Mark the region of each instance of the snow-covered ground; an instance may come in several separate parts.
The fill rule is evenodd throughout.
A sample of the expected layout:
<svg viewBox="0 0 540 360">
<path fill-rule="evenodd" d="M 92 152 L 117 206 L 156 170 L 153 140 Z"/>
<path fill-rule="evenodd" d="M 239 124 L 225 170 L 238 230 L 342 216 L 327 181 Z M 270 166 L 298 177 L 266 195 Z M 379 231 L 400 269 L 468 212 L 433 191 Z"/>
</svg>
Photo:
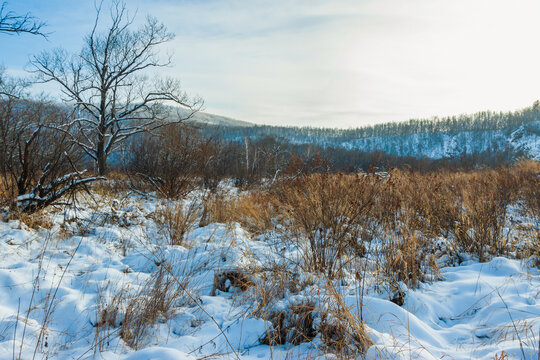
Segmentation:
<svg viewBox="0 0 540 360">
<path fill-rule="evenodd" d="M 268 359 L 327 358 L 319 336 L 295 347 L 289 344 L 274 346 L 261 345 L 260 341 L 272 327 L 271 322 L 258 317 L 254 292 L 235 289 L 225 292 L 213 288 L 214 274 L 226 269 L 262 269 L 266 264 L 278 262 L 297 251 L 293 248 L 283 248 L 275 236 L 253 236 L 236 224 L 228 225 L 214 223 L 204 227 L 194 227 L 186 236 L 184 246 L 167 244 L 167 233 L 154 221 L 156 212 L 163 206 L 162 201 L 133 196 L 115 200 L 97 197 L 83 201 L 80 210 L 50 211 L 53 225 L 50 229 L 33 230 L 16 220 L 0 223 L 0 359 L 74 359 L 100 358 L 107 359 L 195 359 L 213 356 L 217 358 Z M 524 261 L 496 258 L 487 263 L 465 262 L 458 266 L 441 268 L 441 281 L 421 285 L 417 290 L 406 290 L 405 303 L 399 306 L 387 300 L 387 296 L 370 285 L 360 310 L 358 298 L 360 283 L 352 278 L 336 285 L 350 311 L 362 316 L 374 345 L 369 348 L 366 358 L 399 359 L 493 359 L 503 353 L 512 359 L 538 359 L 540 335 L 540 270 Z M 127 345 L 120 335 L 123 314 L 135 304 L 170 283 L 181 290 L 171 300 L 168 314 L 160 316 L 148 328 L 135 350 Z M 319 280 L 314 278 L 307 287 L 297 292 L 286 291 L 276 306 L 312 301 L 322 301 L 315 290 Z M 110 312 L 106 322 L 101 323 L 105 308 Z M 119 314 L 113 312 L 115 303 Z"/>
</svg>

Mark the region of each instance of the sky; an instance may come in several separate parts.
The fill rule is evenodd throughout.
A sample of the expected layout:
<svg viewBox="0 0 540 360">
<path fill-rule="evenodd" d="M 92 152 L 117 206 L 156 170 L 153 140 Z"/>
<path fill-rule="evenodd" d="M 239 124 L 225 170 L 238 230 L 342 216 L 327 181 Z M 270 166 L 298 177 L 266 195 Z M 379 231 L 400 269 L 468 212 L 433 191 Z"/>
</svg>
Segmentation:
<svg viewBox="0 0 540 360">
<path fill-rule="evenodd" d="M 161 48 L 162 54 L 172 54 L 173 64 L 159 74 L 179 78 L 188 93 L 201 96 L 205 101 L 205 111 L 261 124 L 350 128 L 384 122 L 462 114 L 485 110 L 508 111 L 531 105 L 540 95 L 540 0 L 212 0 L 126 0 L 127 6 L 140 22 L 149 14 L 159 19 L 177 36 Z M 23 75 L 28 68 L 28 58 L 41 51 L 61 47 L 71 52 L 79 52 L 85 36 L 91 29 L 95 14 L 95 0 L 8 0 L 7 8 L 19 13 L 30 12 L 47 23 L 48 39 L 28 35 L 16 36 L 0 35 L 0 63 L 13 74 Z"/>
</svg>

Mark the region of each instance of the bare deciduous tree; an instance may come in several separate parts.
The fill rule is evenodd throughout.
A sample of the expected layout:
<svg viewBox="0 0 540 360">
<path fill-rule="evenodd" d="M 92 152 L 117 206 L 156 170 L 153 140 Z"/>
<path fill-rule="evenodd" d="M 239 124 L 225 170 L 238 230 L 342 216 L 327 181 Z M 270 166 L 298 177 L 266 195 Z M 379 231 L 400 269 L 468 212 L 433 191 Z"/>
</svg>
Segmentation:
<svg viewBox="0 0 540 360">
<path fill-rule="evenodd" d="M 76 131 L 70 133 L 75 141 L 96 163 L 99 174 L 104 175 L 107 170 L 107 160 L 121 142 L 135 134 L 155 129 L 171 123 L 185 121 L 202 108 L 202 100 L 198 98 L 191 98 L 180 87 L 180 83 L 173 79 L 150 79 L 144 75 L 146 70 L 168 66 L 170 62 L 170 57 L 164 60 L 160 59 L 157 49 L 159 45 L 170 41 L 174 35 L 167 31 L 166 27 L 154 18 L 148 16 L 144 25 L 134 31 L 130 30 L 135 19 L 128 15 L 125 5 L 116 1 L 111 8 L 111 21 L 106 31 L 99 32 L 101 8 L 97 9 L 96 21 L 90 34 L 86 37 L 82 51 L 78 55 L 70 56 L 63 50 L 43 53 L 33 58 L 34 71 L 42 82 L 52 82 L 59 85 L 66 101 L 76 106 L 79 116 L 68 126 Z M 171 107 L 166 104 L 176 105 Z"/>
<path fill-rule="evenodd" d="M 33 16 L 29 13 L 22 15 L 18 15 L 11 11 L 8 11 L 6 8 L 7 3 L 4 1 L 0 7 L 0 33 L 15 34 L 27 33 L 35 35 L 40 35 L 45 37 L 46 35 L 42 30 L 45 25 L 46 24 Z"/>
</svg>

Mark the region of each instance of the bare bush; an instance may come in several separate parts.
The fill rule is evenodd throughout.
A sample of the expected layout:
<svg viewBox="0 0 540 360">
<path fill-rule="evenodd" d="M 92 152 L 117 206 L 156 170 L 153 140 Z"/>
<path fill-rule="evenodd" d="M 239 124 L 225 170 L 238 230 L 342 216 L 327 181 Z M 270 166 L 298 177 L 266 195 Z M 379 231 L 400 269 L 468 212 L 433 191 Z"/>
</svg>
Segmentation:
<svg viewBox="0 0 540 360">
<path fill-rule="evenodd" d="M 4 96 L 0 100 L 0 175 L 2 179 L 0 183 L 3 187 L 4 204 L 9 203 L 12 208 L 22 212 L 31 213 L 42 209 L 56 202 L 63 196 L 74 191 L 84 184 L 95 180 L 96 178 L 84 178 L 84 170 L 77 170 L 82 164 L 82 156 L 68 139 L 66 135 L 51 129 L 55 126 L 69 123 L 71 114 L 58 106 L 41 101 L 23 100 L 24 88 L 16 83 L 8 90 L 18 95 Z"/>
<path fill-rule="evenodd" d="M 204 161 L 201 152 L 200 140 L 196 131 L 182 124 L 174 124 L 161 129 L 154 134 L 144 134 L 135 138 L 131 142 L 128 169 L 132 174 L 139 177 L 159 194 L 167 198 L 182 198 L 195 189 L 198 185 L 197 174 L 204 165 Z"/>
</svg>

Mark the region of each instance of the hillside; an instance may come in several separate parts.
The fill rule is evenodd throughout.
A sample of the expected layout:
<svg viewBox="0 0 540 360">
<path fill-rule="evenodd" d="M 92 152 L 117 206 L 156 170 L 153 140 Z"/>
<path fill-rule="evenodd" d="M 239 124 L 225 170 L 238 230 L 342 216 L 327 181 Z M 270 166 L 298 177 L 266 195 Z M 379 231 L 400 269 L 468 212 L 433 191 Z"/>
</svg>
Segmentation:
<svg viewBox="0 0 540 360">
<path fill-rule="evenodd" d="M 327 147 L 354 149 L 366 152 L 380 151 L 397 156 L 410 156 L 437 159 L 489 152 L 499 152 L 510 150 L 536 159 L 540 159 L 540 120 L 538 102 L 532 106 L 518 111 L 505 113 L 481 112 L 475 114 L 444 118 L 439 118 L 382 124 L 353 129 L 344 129 L 301 127 L 287 127 L 256 125 L 245 122 L 238 125 L 238 120 L 207 114 L 201 114 L 202 122 L 209 125 L 204 130 L 208 135 L 234 141 L 242 141 L 246 135 L 252 140 L 271 137 L 295 144 L 314 144 Z"/>
<path fill-rule="evenodd" d="M 192 122 L 196 123 L 216 126 L 239 127 L 241 128 L 254 126 L 254 124 L 247 122 L 235 119 L 228 117 L 217 115 L 204 112 L 199 112 L 193 117 Z"/>
</svg>

